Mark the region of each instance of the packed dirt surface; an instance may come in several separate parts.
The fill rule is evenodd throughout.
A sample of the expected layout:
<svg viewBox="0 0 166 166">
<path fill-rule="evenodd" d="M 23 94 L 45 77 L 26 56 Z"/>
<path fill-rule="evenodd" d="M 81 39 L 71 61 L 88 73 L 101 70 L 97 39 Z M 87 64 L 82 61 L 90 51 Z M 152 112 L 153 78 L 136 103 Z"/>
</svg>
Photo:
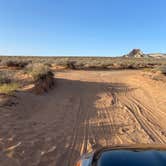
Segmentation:
<svg viewBox="0 0 166 166">
<path fill-rule="evenodd" d="M 56 84 L 55 88 L 48 93 L 44 95 L 39 96 L 27 91 L 17 92 L 15 97 L 11 99 L 10 104 L 0 108 L 0 165 L 15 166 L 73 166 L 75 161 L 79 158 L 80 155 L 91 150 L 102 146 L 120 144 L 134 144 L 143 143 L 147 144 L 151 143 L 166 144 L 166 83 L 153 80 L 143 75 L 141 71 L 134 71 L 130 70 L 122 71 L 67 71 L 55 72 L 55 80 Z"/>
</svg>

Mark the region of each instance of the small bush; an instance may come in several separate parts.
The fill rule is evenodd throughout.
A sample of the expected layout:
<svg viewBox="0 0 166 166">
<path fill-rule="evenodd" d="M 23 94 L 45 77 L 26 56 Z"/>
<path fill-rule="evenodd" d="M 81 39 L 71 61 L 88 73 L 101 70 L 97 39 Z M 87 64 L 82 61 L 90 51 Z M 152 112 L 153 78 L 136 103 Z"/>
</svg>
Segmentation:
<svg viewBox="0 0 166 166">
<path fill-rule="evenodd" d="M 49 67 L 46 65 L 39 63 L 35 63 L 37 64 L 32 64 L 28 65 L 26 69 L 27 73 L 29 73 L 32 77 L 34 81 L 39 79 L 43 77 L 43 76 L 48 74 L 50 71 Z"/>
<path fill-rule="evenodd" d="M 166 64 L 165 66 L 161 66 L 159 69 L 159 70 L 162 74 L 166 75 Z"/>
<path fill-rule="evenodd" d="M 28 71 L 29 73 L 32 77 L 34 81 L 35 86 L 34 88 L 36 93 L 38 94 L 46 92 L 51 88 L 54 86 L 54 75 L 51 70 L 50 70 L 48 66 L 41 64 L 34 64 L 30 66 L 28 66 Z"/>
<path fill-rule="evenodd" d="M 10 77 L 9 73 L 5 72 L 0 72 L 0 84 L 10 83 L 11 81 L 11 75 Z"/>
<path fill-rule="evenodd" d="M 70 69 L 76 69 L 76 62 L 74 61 L 70 61 L 68 62 L 67 63 L 67 68 Z"/>
</svg>

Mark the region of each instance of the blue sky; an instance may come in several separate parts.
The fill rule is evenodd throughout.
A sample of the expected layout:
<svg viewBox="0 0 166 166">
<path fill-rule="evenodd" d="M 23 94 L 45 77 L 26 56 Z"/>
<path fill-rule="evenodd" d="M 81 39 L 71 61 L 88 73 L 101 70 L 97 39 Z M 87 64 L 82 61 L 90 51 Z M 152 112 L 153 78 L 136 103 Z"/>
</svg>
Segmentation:
<svg viewBox="0 0 166 166">
<path fill-rule="evenodd" d="M 141 48 L 145 53 L 154 52 L 166 52 L 166 1 L 164 0 L 0 0 L 0 54 L 17 55 L 35 55 L 56 56 L 60 55 L 73 56 L 113 56 L 125 54 L 133 48 Z"/>
</svg>

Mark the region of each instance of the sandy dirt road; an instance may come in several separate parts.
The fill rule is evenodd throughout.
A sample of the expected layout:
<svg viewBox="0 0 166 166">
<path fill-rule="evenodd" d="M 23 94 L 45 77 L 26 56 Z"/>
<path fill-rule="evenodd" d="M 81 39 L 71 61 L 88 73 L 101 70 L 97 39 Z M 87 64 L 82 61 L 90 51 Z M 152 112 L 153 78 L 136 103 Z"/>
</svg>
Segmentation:
<svg viewBox="0 0 166 166">
<path fill-rule="evenodd" d="M 0 107 L 0 151 L 4 153 L 0 155 L 0 165 L 6 162 L 8 166 L 12 165 L 31 166 L 72 166 L 78 157 L 82 154 L 89 151 L 94 147 L 119 144 L 155 143 L 160 144 L 166 144 L 166 83 L 158 81 L 154 81 L 144 76 L 141 71 L 131 71 L 64 71 L 56 73 L 56 87 L 47 94 L 41 96 L 37 96 L 29 92 L 18 92 L 16 96 L 13 100 L 13 106 Z"/>
</svg>

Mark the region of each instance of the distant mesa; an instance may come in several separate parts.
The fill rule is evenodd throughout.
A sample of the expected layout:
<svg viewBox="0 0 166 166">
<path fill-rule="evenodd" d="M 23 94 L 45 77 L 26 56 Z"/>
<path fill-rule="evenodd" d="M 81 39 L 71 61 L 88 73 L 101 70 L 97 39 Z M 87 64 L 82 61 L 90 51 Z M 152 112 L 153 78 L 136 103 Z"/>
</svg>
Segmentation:
<svg viewBox="0 0 166 166">
<path fill-rule="evenodd" d="M 166 54 L 158 53 L 145 54 L 140 50 L 142 49 L 133 49 L 131 52 L 123 56 L 123 57 L 130 58 L 149 58 L 147 57 L 151 58 L 149 57 L 154 58 L 166 58 Z"/>
</svg>

